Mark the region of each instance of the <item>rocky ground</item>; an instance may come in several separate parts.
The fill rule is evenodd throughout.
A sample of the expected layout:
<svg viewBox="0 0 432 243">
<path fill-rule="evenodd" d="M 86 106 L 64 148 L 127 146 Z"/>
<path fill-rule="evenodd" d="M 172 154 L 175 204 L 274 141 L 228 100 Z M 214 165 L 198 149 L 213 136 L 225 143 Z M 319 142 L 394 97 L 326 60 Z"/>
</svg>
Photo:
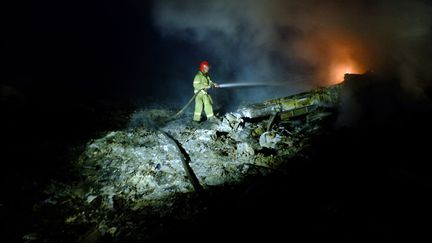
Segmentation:
<svg viewBox="0 0 432 243">
<path fill-rule="evenodd" d="M 234 124 L 233 114 L 227 114 L 216 122 L 207 121 L 197 124 L 186 115 L 160 123 L 173 115 L 169 110 L 159 109 L 138 110 L 132 115 L 129 128 L 121 130 L 107 132 L 103 137 L 93 139 L 87 143 L 83 152 L 73 164 L 70 173 L 74 174 L 76 179 L 68 182 L 53 181 L 44 192 L 45 198 L 34 205 L 34 213 L 38 216 L 40 221 L 34 225 L 32 231 L 24 235 L 22 239 L 27 242 L 43 240 L 73 242 L 94 242 L 100 240 L 114 241 L 125 240 L 154 240 L 170 231 L 163 226 L 168 222 L 189 222 L 202 216 L 211 201 L 227 193 L 235 193 L 249 180 L 276 174 L 286 174 L 290 157 L 301 157 L 312 136 L 320 131 L 323 121 L 307 122 L 302 118 L 276 124 L 267 132 L 268 119 L 256 119 Z M 194 186 L 191 176 L 196 178 L 198 184 Z M 189 166 L 192 175 L 185 173 Z"/>
<path fill-rule="evenodd" d="M 259 118 L 242 118 L 238 116 L 244 109 L 225 114 L 219 123 L 214 122 L 192 123 L 190 112 L 170 120 L 175 111 L 163 107 L 125 110 L 125 106 L 99 105 L 94 109 L 84 102 L 58 103 L 44 103 L 7 106 L 4 128 L 3 162 L 11 166 L 2 170 L 2 193 L 0 197 L 0 210 L 2 242 L 131 242 L 227 240 L 257 240 L 274 241 L 281 239 L 301 241 L 336 240 L 352 241 L 389 240 L 399 239 L 409 241 L 429 238 L 431 203 L 427 193 L 432 187 L 428 157 L 429 145 L 426 141 L 431 137 L 431 117 L 430 92 L 426 100 L 411 96 L 377 78 L 365 76 L 357 83 L 360 87 L 351 87 L 348 99 L 341 100 L 351 104 L 335 110 L 316 111 L 312 116 L 301 116 L 269 123 L 271 116 Z"/>
</svg>

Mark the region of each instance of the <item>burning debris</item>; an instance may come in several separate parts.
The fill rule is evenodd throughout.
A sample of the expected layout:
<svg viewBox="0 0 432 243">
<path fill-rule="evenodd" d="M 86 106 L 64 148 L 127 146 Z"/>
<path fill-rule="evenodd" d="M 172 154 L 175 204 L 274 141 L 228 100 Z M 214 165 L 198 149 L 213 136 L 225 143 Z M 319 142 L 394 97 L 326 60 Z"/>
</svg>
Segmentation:
<svg viewBox="0 0 432 243">
<path fill-rule="evenodd" d="M 252 178 L 277 173 L 285 173 L 284 168 L 292 157 L 301 156 L 311 137 L 318 132 L 323 125 L 323 118 L 327 117 L 338 103 L 341 84 L 300 94 L 243 107 L 234 112 L 226 114 L 219 123 L 193 123 L 190 117 L 182 116 L 156 128 L 154 124 L 146 123 L 136 124 L 138 120 L 134 122 L 135 127 L 128 130 L 112 131 L 103 137 L 90 141 L 75 164 L 76 173 L 81 178 L 73 184 L 54 183 L 46 191 L 47 199 L 35 205 L 35 210 L 42 215 L 49 211 L 55 215 L 58 230 L 47 230 L 46 224 L 52 220 L 44 221 L 35 229 L 38 233 L 30 233 L 22 238 L 29 243 L 34 240 L 67 238 L 73 241 L 93 242 L 102 237 L 115 240 L 124 239 L 140 240 L 151 239 L 164 232 L 163 223 L 169 219 L 186 220 L 196 217 L 205 210 L 209 198 L 217 197 L 223 188 L 234 187 Z M 164 117 L 172 117 L 172 112 L 161 109 L 141 111 L 154 121 Z"/>
</svg>

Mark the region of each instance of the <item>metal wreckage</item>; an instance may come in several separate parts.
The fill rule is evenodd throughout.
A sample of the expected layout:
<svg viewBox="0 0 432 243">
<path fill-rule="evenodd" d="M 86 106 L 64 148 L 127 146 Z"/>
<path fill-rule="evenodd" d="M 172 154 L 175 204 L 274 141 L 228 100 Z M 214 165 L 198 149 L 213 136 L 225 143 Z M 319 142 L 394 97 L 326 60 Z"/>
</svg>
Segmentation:
<svg viewBox="0 0 432 243">
<path fill-rule="evenodd" d="M 206 207 L 206 201 L 202 198 L 210 198 L 222 192 L 221 188 L 232 188 L 254 177 L 266 176 L 276 173 L 284 173 L 291 158 L 303 155 L 310 138 L 320 132 L 340 102 L 340 95 L 344 83 L 312 90 L 308 92 L 245 106 L 233 112 L 225 114 L 219 124 L 210 123 L 194 124 L 188 114 L 155 127 L 154 122 L 172 116 L 173 112 L 161 109 L 152 109 L 137 111 L 131 118 L 142 122 L 136 128 L 109 132 L 106 136 L 88 142 L 84 151 L 74 163 L 74 172 L 77 176 L 76 182 L 70 183 L 53 182 L 46 191 L 47 199 L 35 205 L 34 210 L 45 218 L 35 227 L 34 231 L 23 236 L 23 241 L 67 239 L 74 241 L 94 242 L 102 237 L 116 240 L 123 239 L 142 240 L 151 239 L 163 233 L 163 219 L 187 220 L 196 216 Z"/>
</svg>

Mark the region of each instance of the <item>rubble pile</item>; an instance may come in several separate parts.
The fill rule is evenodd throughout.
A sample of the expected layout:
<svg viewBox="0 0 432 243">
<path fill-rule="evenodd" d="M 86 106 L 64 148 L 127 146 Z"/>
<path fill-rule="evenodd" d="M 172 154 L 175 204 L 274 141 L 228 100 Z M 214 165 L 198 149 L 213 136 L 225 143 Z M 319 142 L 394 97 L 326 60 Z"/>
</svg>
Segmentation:
<svg viewBox="0 0 432 243">
<path fill-rule="evenodd" d="M 237 185 L 252 177 L 268 175 L 274 173 L 284 173 L 283 167 L 292 156 L 300 156 L 312 135 L 319 131 L 322 124 L 320 119 L 308 120 L 303 116 L 284 120 L 280 110 L 265 116 L 249 117 L 241 115 L 247 108 L 243 108 L 235 112 L 226 114 L 219 123 L 206 122 L 199 124 L 192 122 L 190 116 L 185 116 L 166 122 L 159 126 L 143 121 L 169 117 L 171 113 L 166 110 L 146 110 L 137 112 L 148 117 L 139 124 L 135 124 L 134 128 L 110 132 L 101 138 L 90 141 L 81 155 L 75 163 L 75 173 L 81 178 L 73 184 L 54 183 L 46 191 L 47 199 L 35 206 L 35 210 L 46 217 L 46 221 L 57 221 L 58 231 L 44 231 L 43 222 L 39 227 L 37 237 L 34 232 L 27 235 L 22 239 L 52 239 L 69 237 L 71 241 L 93 241 L 102 237 L 117 239 L 129 238 L 132 234 L 137 239 L 144 239 L 153 237 L 164 230 L 161 223 L 166 218 L 179 220 L 192 218 L 201 212 L 206 205 L 195 190 L 185 170 L 185 160 L 205 192 L 210 192 L 212 188 Z M 324 111 L 315 109 L 314 117 L 326 117 Z M 55 220 L 45 215 L 48 210 L 54 215 Z M 309 106 L 317 103 L 302 101 Z"/>
</svg>

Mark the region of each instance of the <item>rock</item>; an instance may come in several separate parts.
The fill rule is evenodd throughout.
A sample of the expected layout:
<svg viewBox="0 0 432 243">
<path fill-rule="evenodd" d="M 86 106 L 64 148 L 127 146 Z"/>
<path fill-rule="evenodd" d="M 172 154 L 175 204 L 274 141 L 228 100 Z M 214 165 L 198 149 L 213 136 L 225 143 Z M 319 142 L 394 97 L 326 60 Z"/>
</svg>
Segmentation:
<svg viewBox="0 0 432 243">
<path fill-rule="evenodd" d="M 87 203 L 91 203 L 92 201 L 98 197 L 98 196 L 93 195 L 89 195 L 86 200 Z"/>
<path fill-rule="evenodd" d="M 70 241 L 94 242 L 100 240 L 101 236 L 117 237 L 127 232 L 141 232 L 141 234 L 152 234 L 152 227 L 163 220 L 162 216 L 168 216 L 175 219 L 193 217 L 200 208 L 198 197 L 186 173 L 182 161 L 187 161 L 203 189 L 207 189 L 214 186 L 235 185 L 244 181 L 247 177 L 268 174 L 279 169 L 282 163 L 287 163 L 286 158 L 296 155 L 307 143 L 307 139 L 320 127 L 318 122 L 326 116 L 316 113 L 308 118 L 315 124 L 310 124 L 295 113 L 285 113 L 289 120 L 271 127 L 276 130 L 266 132 L 267 116 L 273 114 L 280 107 L 290 112 L 295 110 L 304 111 L 300 105 L 319 105 L 315 102 L 324 98 L 308 98 L 307 102 L 294 96 L 287 99 L 279 99 L 272 102 L 249 106 L 225 115 L 220 124 L 193 124 L 190 117 L 181 117 L 161 125 L 160 121 L 152 121 L 154 117 L 170 117 L 170 112 L 162 109 L 140 111 L 132 116 L 131 127 L 125 130 L 113 131 L 104 136 L 90 141 L 74 165 L 81 181 L 69 185 L 53 183 L 48 192 L 54 203 L 41 202 L 40 208 L 50 206 L 64 211 L 61 222 L 68 225 L 92 227 L 83 238 L 70 239 Z M 169 136 L 178 142 L 179 149 L 170 141 Z M 114 241 L 125 241 L 120 238 Z M 30 234 L 27 239 L 33 239 Z"/>
<path fill-rule="evenodd" d="M 237 158 L 246 157 L 250 157 L 254 155 L 254 150 L 250 144 L 246 143 L 238 143 L 237 146 Z"/>
<path fill-rule="evenodd" d="M 259 141 L 260 146 L 267 148 L 275 149 L 277 144 L 282 140 L 282 137 L 280 135 L 273 131 L 269 131 L 264 133 L 260 136 Z"/>
</svg>

